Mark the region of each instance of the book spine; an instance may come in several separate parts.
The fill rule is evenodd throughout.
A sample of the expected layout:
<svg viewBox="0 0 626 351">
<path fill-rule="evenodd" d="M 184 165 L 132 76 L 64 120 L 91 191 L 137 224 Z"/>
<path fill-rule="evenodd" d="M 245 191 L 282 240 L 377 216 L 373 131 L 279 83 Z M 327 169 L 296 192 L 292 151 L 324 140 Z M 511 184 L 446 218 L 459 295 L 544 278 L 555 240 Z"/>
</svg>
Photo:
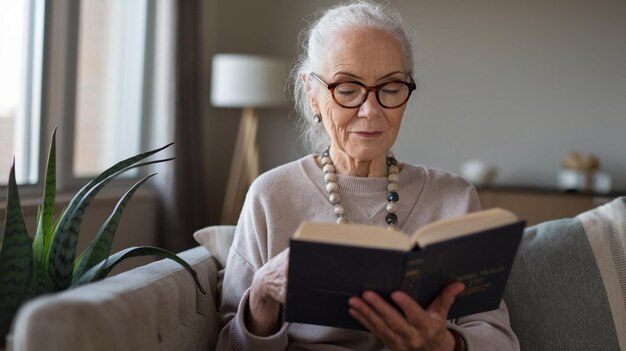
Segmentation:
<svg viewBox="0 0 626 351">
<path fill-rule="evenodd" d="M 417 299 L 418 293 L 420 288 L 422 275 L 424 270 L 425 260 L 423 255 L 414 253 L 409 253 L 406 257 L 404 270 L 403 271 L 403 277 L 402 282 L 401 289 L 406 292 L 414 298 Z"/>
</svg>

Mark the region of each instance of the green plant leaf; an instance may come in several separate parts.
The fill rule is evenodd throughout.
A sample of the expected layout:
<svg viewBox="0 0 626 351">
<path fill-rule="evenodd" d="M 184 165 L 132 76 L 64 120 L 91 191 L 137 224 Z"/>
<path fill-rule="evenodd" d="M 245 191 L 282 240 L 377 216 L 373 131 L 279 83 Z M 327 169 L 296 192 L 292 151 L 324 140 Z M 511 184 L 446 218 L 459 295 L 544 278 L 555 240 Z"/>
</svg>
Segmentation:
<svg viewBox="0 0 626 351">
<path fill-rule="evenodd" d="M 57 127 L 53 132 L 48 156 L 44 186 L 43 204 L 40 204 L 37 215 L 37 229 L 33 245 L 33 251 L 34 259 L 40 264 L 42 268 L 45 267 L 46 252 L 48 252 L 54 228 L 54 216 L 56 200 L 56 137 Z"/>
<path fill-rule="evenodd" d="M 37 206 L 36 225 L 36 235 L 33 241 L 33 257 L 34 261 L 38 261 L 35 252 L 38 250 L 43 250 L 43 235 L 38 235 L 41 231 L 43 234 L 43 204 L 39 203 Z"/>
<path fill-rule="evenodd" d="M 173 160 L 169 158 L 129 166 L 111 175 L 107 178 L 103 180 L 85 194 L 81 200 L 77 202 L 70 201 L 68 208 L 57 224 L 54 234 L 47 260 L 48 266 L 47 271 L 55 287 L 55 291 L 60 291 L 68 288 L 71 283 L 77 244 L 79 232 L 86 208 L 99 191 L 109 182 L 118 176 L 118 175 L 131 169 L 148 165 Z"/>
<path fill-rule="evenodd" d="M 21 207 L 15 176 L 14 162 L 9 175 L 7 206 L 3 239 L 0 249 L 0 337 L 8 333 L 14 314 L 25 299 L 31 275 L 33 261 L 32 240 L 27 231 Z"/>
<path fill-rule="evenodd" d="M 56 222 L 54 223 L 53 230 L 53 234 L 57 231 L 60 221 L 61 218 L 63 217 L 67 210 L 67 206 L 64 206 L 59 214 L 59 215 Z M 47 266 L 47 264 L 43 266 Z"/>
<path fill-rule="evenodd" d="M 156 163 L 169 161 L 170 159 L 159 160 L 136 164 L 139 161 L 171 145 L 171 143 L 164 147 L 132 157 L 118 163 L 105 171 L 84 187 L 73 197 L 68 206 L 66 211 L 60 219 L 55 230 L 47 257 L 46 261 L 47 265 L 47 271 L 55 287 L 55 291 L 59 291 L 68 288 L 71 283 L 79 231 L 86 208 L 102 187 L 120 174 L 134 168 Z"/>
<path fill-rule="evenodd" d="M 94 187 L 102 181 L 108 178 L 112 175 L 119 172 L 121 170 L 127 170 L 135 168 L 131 166 L 144 159 L 165 149 L 174 144 L 173 142 L 160 148 L 156 149 L 128 158 L 117 163 L 100 174 L 95 178 L 80 189 L 74 197 L 73 197 L 67 207 L 71 207 L 74 202 L 80 201 L 85 194 L 86 194 Z"/>
<path fill-rule="evenodd" d="M 27 300 L 46 293 L 50 293 L 54 291 L 54 287 L 50 278 L 41 263 L 35 261 L 33 264 L 33 269 L 26 294 L 25 300 Z"/>
<path fill-rule="evenodd" d="M 94 266 L 79 278 L 77 285 L 81 285 L 87 283 L 99 280 L 105 278 L 115 266 L 124 260 L 131 257 L 146 256 L 154 256 L 171 259 L 183 266 L 192 276 L 199 290 L 206 295 L 206 291 L 202 286 L 198 280 L 196 271 L 185 261 L 170 251 L 158 247 L 142 246 L 128 248 L 110 256 Z"/>
<path fill-rule="evenodd" d="M 74 264 L 74 269 L 71 285 L 75 285 L 79 277 L 89 269 L 109 256 L 116 231 L 124 209 L 127 203 L 136 191 L 143 183 L 156 174 L 156 172 L 142 179 L 131 187 L 118 202 L 111 214 L 100 228 L 96 237 L 79 257 Z"/>
</svg>

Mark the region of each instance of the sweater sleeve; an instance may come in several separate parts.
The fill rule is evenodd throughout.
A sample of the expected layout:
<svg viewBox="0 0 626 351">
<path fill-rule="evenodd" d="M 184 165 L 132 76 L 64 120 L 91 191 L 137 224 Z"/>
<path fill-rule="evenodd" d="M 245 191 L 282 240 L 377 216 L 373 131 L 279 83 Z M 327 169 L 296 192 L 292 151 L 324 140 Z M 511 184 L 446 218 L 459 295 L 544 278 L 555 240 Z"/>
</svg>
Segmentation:
<svg viewBox="0 0 626 351">
<path fill-rule="evenodd" d="M 509 322 L 508 311 L 503 300 L 498 309 L 491 311 L 467 316 L 457 319 L 455 323 L 449 322 L 448 328 L 458 332 L 462 335 L 466 343 L 467 351 L 519 351 L 520 347 L 518 339 L 511 329 Z"/>
<path fill-rule="evenodd" d="M 227 321 L 222 329 L 220 333 L 217 350 L 282 350 L 286 349 L 288 343 L 287 328 L 287 323 L 283 323 L 279 331 L 272 335 L 265 337 L 261 337 L 251 333 L 247 328 L 245 324 L 245 313 L 249 299 L 250 288 L 246 288 L 238 304 L 232 298 L 222 302 L 222 309 L 230 307 L 236 304 L 236 310 L 227 314 L 222 313 L 223 319 Z M 225 278 L 224 291 L 232 292 L 229 288 L 234 287 L 232 283 L 227 286 Z"/>
<path fill-rule="evenodd" d="M 245 324 L 245 315 L 248 305 L 250 289 L 255 272 L 271 258 L 268 248 L 266 227 L 263 207 L 256 198 L 255 191 L 251 189 L 245 201 L 237 227 L 234 240 L 227 261 L 222 290 L 222 302 L 220 313 L 224 327 L 221 330 L 216 350 L 283 350 L 287 347 L 288 339 L 287 332 L 288 324 L 284 323 L 276 334 L 265 337 L 257 336 L 248 331 Z"/>
</svg>

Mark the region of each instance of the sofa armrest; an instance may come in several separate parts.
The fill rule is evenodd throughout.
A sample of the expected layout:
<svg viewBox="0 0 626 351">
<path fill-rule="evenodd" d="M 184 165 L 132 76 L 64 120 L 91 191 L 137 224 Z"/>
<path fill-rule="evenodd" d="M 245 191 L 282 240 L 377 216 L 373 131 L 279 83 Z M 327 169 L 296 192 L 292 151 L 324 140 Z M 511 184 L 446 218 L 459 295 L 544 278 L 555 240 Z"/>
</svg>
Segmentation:
<svg viewBox="0 0 626 351">
<path fill-rule="evenodd" d="M 66 350 L 208 350 L 216 343 L 221 324 L 215 305 L 217 272 L 215 259 L 203 248 L 199 246 L 178 254 L 197 271 L 200 282 L 207 291 L 206 296 L 198 290 L 190 274 L 178 264 L 170 260 L 162 260 L 148 264 L 94 283 L 56 294 L 39 297 L 24 305 L 14 320 L 11 345 L 7 349 L 16 351 L 39 350 L 59 351 Z"/>
<path fill-rule="evenodd" d="M 509 309 L 511 325 L 518 337 L 523 350 L 626 350 L 626 273 L 626 235 L 626 196 L 598 208 L 586 212 L 576 217 L 541 223 L 526 230 L 510 276 L 505 296 L 505 300 Z"/>
</svg>

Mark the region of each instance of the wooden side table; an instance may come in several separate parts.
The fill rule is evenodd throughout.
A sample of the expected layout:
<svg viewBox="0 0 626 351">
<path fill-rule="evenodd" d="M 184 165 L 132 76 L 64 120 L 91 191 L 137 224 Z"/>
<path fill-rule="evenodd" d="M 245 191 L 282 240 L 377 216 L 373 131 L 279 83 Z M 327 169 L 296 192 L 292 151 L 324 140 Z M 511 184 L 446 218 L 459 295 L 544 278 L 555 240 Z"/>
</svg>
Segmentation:
<svg viewBox="0 0 626 351">
<path fill-rule="evenodd" d="M 585 193 L 572 193 L 560 191 L 555 189 L 537 188 L 513 187 L 482 187 L 477 189 L 483 208 L 500 207 L 512 211 L 520 217 L 527 220 L 528 225 L 532 225 L 549 220 L 572 217 L 610 201 L 614 198 L 624 194 L 615 193 L 604 195 Z"/>
</svg>

